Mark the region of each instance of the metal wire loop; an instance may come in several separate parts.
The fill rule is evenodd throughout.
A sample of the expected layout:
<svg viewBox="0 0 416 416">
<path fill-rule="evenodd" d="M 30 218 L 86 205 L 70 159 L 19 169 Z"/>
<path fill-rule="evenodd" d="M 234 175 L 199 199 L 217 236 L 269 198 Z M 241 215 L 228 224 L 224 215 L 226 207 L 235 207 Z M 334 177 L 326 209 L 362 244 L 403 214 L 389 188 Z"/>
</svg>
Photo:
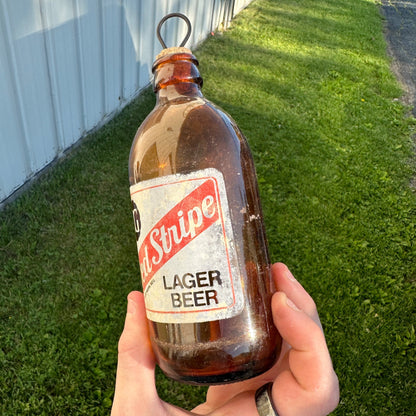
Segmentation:
<svg viewBox="0 0 416 416">
<path fill-rule="evenodd" d="M 188 29 L 187 33 L 181 44 L 178 46 L 182 47 L 185 45 L 189 38 L 191 34 L 192 28 L 191 24 L 189 20 L 184 14 L 178 13 L 170 13 L 163 17 L 159 23 L 157 27 L 157 37 L 163 48 L 167 48 L 165 41 L 162 38 L 161 33 L 160 35 L 160 30 L 162 26 L 166 21 L 167 20 L 173 17 L 178 17 L 182 19 L 186 22 Z"/>
</svg>

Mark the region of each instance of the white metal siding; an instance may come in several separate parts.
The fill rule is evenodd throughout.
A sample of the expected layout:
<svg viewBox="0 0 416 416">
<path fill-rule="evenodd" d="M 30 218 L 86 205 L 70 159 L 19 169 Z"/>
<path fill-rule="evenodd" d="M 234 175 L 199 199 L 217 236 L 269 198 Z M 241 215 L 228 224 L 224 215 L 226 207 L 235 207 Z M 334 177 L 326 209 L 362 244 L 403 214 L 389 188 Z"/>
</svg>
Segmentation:
<svg viewBox="0 0 416 416">
<path fill-rule="evenodd" d="M 163 16 L 172 12 L 182 12 L 188 16 L 193 26 L 192 36 L 187 45 L 195 46 L 220 25 L 227 26 L 230 18 L 243 9 L 252 0 L 48 0 L 0 0 L 0 202 L 4 200 L 23 184 L 60 155 L 89 131 L 103 123 L 139 93 L 150 82 L 152 62 L 161 48 L 155 35 L 156 26 Z M 186 33 L 186 26 L 181 19 L 171 19 L 163 26 L 164 37 L 168 46 L 179 45 Z"/>
</svg>

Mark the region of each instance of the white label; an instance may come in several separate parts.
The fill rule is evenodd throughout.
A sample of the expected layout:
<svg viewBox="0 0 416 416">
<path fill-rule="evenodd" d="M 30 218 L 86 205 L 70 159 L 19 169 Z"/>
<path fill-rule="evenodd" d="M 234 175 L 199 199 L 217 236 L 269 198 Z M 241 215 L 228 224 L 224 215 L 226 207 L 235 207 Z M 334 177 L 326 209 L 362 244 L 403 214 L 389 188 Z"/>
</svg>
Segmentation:
<svg viewBox="0 0 416 416">
<path fill-rule="evenodd" d="M 193 323 L 230 318 L 240 313 L 244 305 L 241 282 L 223 175 L 215 169 L 206 169 L 188 174 L 171 175 L 144 181 L 130 187 L 133 206 L 133 212 L 142 280 L 148 319 L 156 322 L 175 323 Z"/>
</svg>

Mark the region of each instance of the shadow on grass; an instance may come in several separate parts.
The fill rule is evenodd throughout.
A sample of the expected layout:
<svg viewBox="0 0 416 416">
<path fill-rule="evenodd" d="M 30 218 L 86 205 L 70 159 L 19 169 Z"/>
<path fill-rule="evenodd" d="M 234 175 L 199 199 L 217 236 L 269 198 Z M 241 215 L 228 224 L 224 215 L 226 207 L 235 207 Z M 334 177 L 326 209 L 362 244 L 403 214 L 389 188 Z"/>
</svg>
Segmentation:
<svg viewBox="0 0 416 416">
<path fill-rule="evenodd" d="M 415 233 L 415 200 L 407 186 L 412 171 L 407 163 L 410 153 L 409 122 L 405 120 L 405 110 L 394 100 L 401 92 L 389 71 L 382 37 L 380 16 L 371 1 L 330 0 L 262 1 L 254 2 L 223 36 L 217 34 L 195 52 L 201 63 L 205 95 L 230 113 L 249 139 L 257 167 L 272 257 L 287 262 L 317 301 L 341 383 L 343 400 L 337 414 L 410 414 L 416 405 L 414 395 L 409 397 L 414 361 L 414 332 L 409 322 L 414 321 Z M 85 143 L 0 214 L 0 414 L 108 414 L 114 387 L 117 342 L 123 324 L 126 293 L 139 287 L 138 264 L 129 202 L 127 161 L 135 130 L 154 105 L 153 93 L 149 90 Z M 159 390 L 164 399 L 191 407 L 203 399 L 204 389 L 193 389 L 167 380 L 158 373 Z"/>
</svg>

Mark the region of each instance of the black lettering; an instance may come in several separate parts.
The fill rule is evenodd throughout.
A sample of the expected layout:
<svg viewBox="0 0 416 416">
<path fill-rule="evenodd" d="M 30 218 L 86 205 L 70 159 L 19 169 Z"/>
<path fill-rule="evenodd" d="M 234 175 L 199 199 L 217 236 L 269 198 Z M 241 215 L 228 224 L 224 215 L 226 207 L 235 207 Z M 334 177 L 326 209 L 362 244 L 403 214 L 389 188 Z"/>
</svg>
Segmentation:
<svg viewBox="0 0 416 416">
<path fill-rule="evenodd" d="M 218 304 L 217 293 L 217 291 L 215 290 L 208 290 L 205 292 L 206 298 L 206 305 L 210 305 L 212 303 L 209 301 L 213 300 L 215 304 Z"/>
<path fill-rule="evenodd" d="M 180 292 L 171 293 L 171 298 L 173 308 L 182 308 L 197 307 L 214 305 L 218 305 L 218 292 L 215 290 L 207 290 L 205 291 L 190 292 L 186 292 L 178 293 Z"/>
<path fill-rule="evenodd" d="M 222 285 L 222 281 L 220 277 L 220 272 L 217 270 L 212 270 L 208 272 L 209 278 L 210 286 L 214 286 L 214 282 L 215 280 L 220 287 Z"/>
<path fill-rule="evenodd" d="M 196 273 L 196 277 L 198 285 L 198 287 L 205 287 L 209 286 L 209 284 L 207 280 L 207 272 L 205 271 L 203 272 L 198 272 Z"/>
<path fill-rule="evenodd" d="M 194 277 L 191 273 L 187 273 L 183 275 L 182 280 L 183 286 L 184 286 L 189 289 L 192 288 L 193 288 L 197 285 L 196 284 Z M 189 279 L 186 278 L 190 277 L 189 278 Z"/>
<path fill-rule="evenodd" d="M 172 289 L 177 289 L 175 288 L 180 287 L 182 289 L 183 289 L 183 285 L 181 281 L 181 280 L 177 274 L 174 277 L 173 281 L 173 285 Z"/>
<path fill-rule="evenodd" d="M 166 282 L 166 278 L 167 277 L 163 276 L 163 284 L 165 289 L 167 290 L 171 290 L 173 289 L 172 287 L 168 287 Z"/>
<path fill-rule="evenodd" d="M 193 293 L 191 292 L 184 292 L 186 293 L 182 293 L 183 306 L 186 307 L 190 307 L 194 306 L 193 301 Z"/>
<path fill-rule="evenodd" d="M 141 228 L 141 223 L 140 214 L 137 206 L 133 200 L 132 202 L 132 206 L 134 223 L 136 239 L 138 241 L 140 236 Z"/>
<path fill-rule="evenodd" d="M 194 303 L 196 307 L 203 306 L 207 305 L 206 304 L 205 297 L 205 292 L 203 291 L 197 291 L 199 292 L 194 292 Z"/>
<path fill-rule="evenodd" d="M 171 293 L 172 306 L 175 308 L 178 308 L 182 306 L 181 298 L 179 293 Z"/>
</svg>

